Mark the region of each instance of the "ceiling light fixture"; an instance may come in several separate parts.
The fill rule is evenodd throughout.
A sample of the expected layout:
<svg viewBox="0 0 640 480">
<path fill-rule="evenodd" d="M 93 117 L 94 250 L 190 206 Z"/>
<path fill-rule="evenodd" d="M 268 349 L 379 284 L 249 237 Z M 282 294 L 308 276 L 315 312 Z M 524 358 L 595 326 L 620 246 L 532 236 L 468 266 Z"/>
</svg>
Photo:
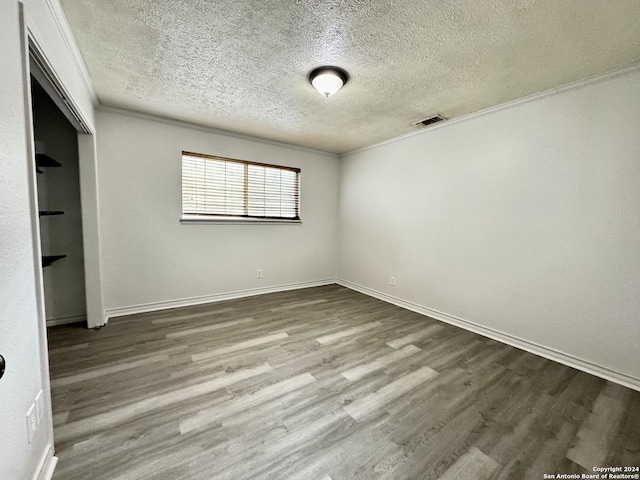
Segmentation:
<svg viewBox="0 0 640 480">
<path fill-rule="evenodd" d="M 313 69 L 309 74 L 309 80 L 313 87 L 322 95 L 327 97 L 334 94 L 347 83 L 348 75 L 345 70 L 334 66 L 323 66 Z"/>
</svg>

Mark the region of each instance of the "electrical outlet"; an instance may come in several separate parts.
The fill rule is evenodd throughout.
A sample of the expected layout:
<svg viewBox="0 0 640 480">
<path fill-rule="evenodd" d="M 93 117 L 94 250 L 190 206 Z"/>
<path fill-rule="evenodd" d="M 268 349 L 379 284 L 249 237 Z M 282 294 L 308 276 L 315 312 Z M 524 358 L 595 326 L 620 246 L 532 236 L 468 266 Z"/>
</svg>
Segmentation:
<svg viewBox="0 0 640 480">
<path fill-rule="evenodd" d="M 256 279 L 257 278 L 263 278 L 263 270 L 261 269 L 257 269 Z"/>
<path fill-rule="evenodd" d="M 27 431 L 28 441 L 29 445 L 31 443 L 34 437 L 35 433 L 37 429 L 37 424 L 36 411 L 35 404 L 32 404 L 26 416 Z"/>
<path fill-rule="evenodd" d="M 396 278 L 395 276 L 391 276 L 390 279 L 390 284 L 391 286 L 395 286 L 396 284 Z"/>
<path fill-rule="evenodd" d="M 44 405 L 43 400 L 43 392 L 41 389 L 35 399 L 36 416 L 36 420 L 38 427 L 42 421 Z"/>
</svg>

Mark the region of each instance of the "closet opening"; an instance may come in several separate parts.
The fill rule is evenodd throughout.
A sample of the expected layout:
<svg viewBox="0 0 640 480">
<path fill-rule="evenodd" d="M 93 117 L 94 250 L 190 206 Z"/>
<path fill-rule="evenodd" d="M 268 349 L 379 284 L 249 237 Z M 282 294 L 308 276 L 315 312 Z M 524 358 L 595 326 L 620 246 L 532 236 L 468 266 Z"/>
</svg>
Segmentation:
<svg viewBox="0 0 640 480">
<path fill-rule="evenodd" d="M 84 253 L 78 141 L 78 130 L 73 126 L 41 83 L 32 74 L 31 79 L 31 91 L 33 127 L 35 151 L 34 159 L 36 175 L 42 274 L 44 290 L 44 303 L 47 327 L 70 323 L 81 323 L 86 327 L 87 317 Z"/>
</svg>

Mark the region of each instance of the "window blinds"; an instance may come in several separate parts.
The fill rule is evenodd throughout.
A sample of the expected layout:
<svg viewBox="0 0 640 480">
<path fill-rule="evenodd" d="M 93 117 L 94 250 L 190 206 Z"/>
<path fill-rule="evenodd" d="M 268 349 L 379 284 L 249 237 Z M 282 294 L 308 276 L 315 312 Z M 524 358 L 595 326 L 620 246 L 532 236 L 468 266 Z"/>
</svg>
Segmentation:
<svg viewBox="0 0 640 480">
<path fill-rule="evenodd" d="M 299 181 L 300 169 L 258 163 L 186 152 L 182 152 L 182 205 L 183 215 L 240 217 L 299 220 Z"/>
</svg>

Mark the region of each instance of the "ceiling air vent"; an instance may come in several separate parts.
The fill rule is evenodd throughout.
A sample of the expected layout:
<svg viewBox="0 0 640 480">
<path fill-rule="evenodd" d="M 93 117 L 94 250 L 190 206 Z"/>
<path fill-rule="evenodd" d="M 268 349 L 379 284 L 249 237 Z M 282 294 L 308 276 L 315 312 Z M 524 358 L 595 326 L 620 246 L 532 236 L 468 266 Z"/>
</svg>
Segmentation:
<svg viewBox="0 0 640 480">
<path fill-rule="evenodd" d="M 446 118 L 440 115 L 437 115 L 430 117 L 420 121 L 416 122 L 415 125 L 419 127 L 431 125 L 435 123 L 440 122 L 446 120 Z"/>
</svg>

